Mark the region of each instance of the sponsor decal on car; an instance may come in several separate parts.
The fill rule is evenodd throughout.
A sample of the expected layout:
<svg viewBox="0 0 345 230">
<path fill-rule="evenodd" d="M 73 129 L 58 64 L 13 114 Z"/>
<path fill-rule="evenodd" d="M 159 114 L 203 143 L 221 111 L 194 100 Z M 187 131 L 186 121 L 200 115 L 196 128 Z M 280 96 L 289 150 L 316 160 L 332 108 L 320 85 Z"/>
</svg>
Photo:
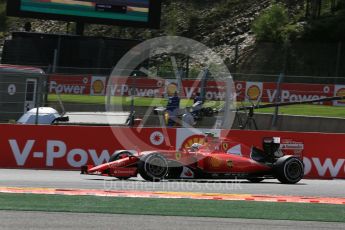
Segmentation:
<svg viewBox="0 0 345 230">
<path fill-rule="evenodd" d="M 228 160 L 227 162 L 227 166 L 230 168 L 234 167 L 233 166 L 233 161 L 232 160 Z"/>
<path fill-rule="evenodd" d="M 182 156 L 181 152 L 176 152 L 175 157 L 176 160 L 180 160 Z"/>
<path fill-rule="evenodd" d="M 218 158 L 214 156 L 210 156 L 209 161 L 210 166 L 212 166 L 214 168 L 219 168 L 221 165 L 223 161 L 221 160 L 223 159 L 218 159 Z"/>
<path fill-rule="evenodd" d="M 194 178 L 194 174 L 192 170 L 187 167 L 184 166 L 182 172 L 180 176 L 182 178 Z"/>
<path fill-rule="evenodd" d="M 152 144 L 157 146 L 163 144 L 163 143 L 165 139 L 163 133 L 159 131 L 157 131 L 153 132 L 150 136 L 150 141 Z"/>
<path fill-rule="evenodd" d="M 223 143 L 222 145 L 222 149 L 223 151 L 227 151 L 229 147 L 229 144 L 227 143 Z"/>
</svg>

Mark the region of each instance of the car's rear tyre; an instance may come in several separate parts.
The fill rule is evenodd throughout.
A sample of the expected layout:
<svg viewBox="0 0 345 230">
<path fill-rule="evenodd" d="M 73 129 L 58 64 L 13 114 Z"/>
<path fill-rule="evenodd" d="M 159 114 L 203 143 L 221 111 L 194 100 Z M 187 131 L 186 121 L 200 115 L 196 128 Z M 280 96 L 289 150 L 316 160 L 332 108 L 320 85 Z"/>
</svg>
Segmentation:
<svg viewBox="0 0 345 230">
<path fill-rule="evenodd" d="M 108 162 L 111 162 L 124 158 L 124 157 L 133 156 L 133 153 L 132 153 L 128 151 L 123 151 L 115 153 L 110 157 Z M 130 178 L 131 177 L 116 177 L 117 179 L 122 180 L 126 180 Z"/>
<path fill-rule="evenodd" d="M 168 173 L 168 162 L 166 158 L 160 154 L 158 153 L 153 153 L 146 155 L 140 159 L 138 165 L 138 171 L 141 177 L 146 180 L 149 181 L 157 182 L 163 179 Z"/>
<path fill-rule="evenodd" d="M 279 158 L 275 164 L 274 165 L 274 172 L 276 177 L 281 183 L 288 184 L 294 184 L 298 182 L 303 178 L 304 174 L 304 166 L 303 162 L 299 159 L 293 156 L 286 156 Z"/>
<path fill-rule="evenodd" d="M 259 183 L 263 181 L 265 179 L 263 178 L 247 178 L 248 181 L 252 183 Z"/>
</svg>

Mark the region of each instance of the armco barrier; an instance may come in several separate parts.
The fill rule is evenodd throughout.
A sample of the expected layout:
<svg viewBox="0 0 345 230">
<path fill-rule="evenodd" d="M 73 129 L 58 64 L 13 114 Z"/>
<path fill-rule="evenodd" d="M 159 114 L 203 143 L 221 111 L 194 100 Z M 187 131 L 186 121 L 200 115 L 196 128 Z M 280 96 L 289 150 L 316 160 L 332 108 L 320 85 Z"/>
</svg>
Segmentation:
<svg viewBox="0 0 345 230">
<path fill-rule="evenodd" d="M 108 160 L 110 155 L 117 150 L 122 149 L 143 150 L 180 148 L 200 139 L 202 132 L 196 133 L 188 129 L 175 129 L 147 128 L 137 129 L 114 127 L 70 126 L 43 126 L 0 124 L 0 168 L 7 168 L 65 169 L 71 169 L 78 170 L 81 165 L 88 164 L 99 164 Z M 336 178 L 345 178 L 345 147 L 343 143 L 345 139 L 345 134 L 315 133 L 286 132 L 272 131 L 257 131 L 235 130 L 228 131 L 224 130 L 212 130 L 219 135 L 230 137 L 235 142 L 234 146 L 227 146 L 227 148 L 233 148 L 240 152 L 243 148 L 240 143 L 250 146 L 261 146 L 262 137 L 281 136 L 282 146 L 286 151 L 303 156 L 305 167 L 305 173 L 307 178 L 321 178 L 325 179 Z"/>
</svg>

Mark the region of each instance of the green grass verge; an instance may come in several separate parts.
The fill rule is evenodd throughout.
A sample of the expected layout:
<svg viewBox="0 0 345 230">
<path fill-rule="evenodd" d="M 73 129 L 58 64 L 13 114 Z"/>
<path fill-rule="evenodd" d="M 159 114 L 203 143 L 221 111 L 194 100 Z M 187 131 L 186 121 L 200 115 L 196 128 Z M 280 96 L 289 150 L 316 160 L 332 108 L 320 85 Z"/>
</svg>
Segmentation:
<svg viewBox="0 0 345 230">
<path fill-rule="evenodd" d="M 293 115 L 312 116 L 332 117 L 345 118 L 345 107 L 338 107 L 318 105 L 293 105 L 295 106 L 279 107 L 279 114 Z M 64 103 L 91 104 L 105 104 L 105 96 L 72 95 L 61 95 L 61 99 Z M 136 97 L 134 103 L 135 106 L 166 106 L 167 102 L 167 99 L 161 98 L 150 98 Z M 131 102 L 130 97 L 112 97 L 112 103 L 125 106 L 129 106 Z M 210 101 L 205 103 L 205 107 L 217 107 L 222 102 L 216 101 Z M 192 100 L 188 100 L 182 99 L 180 107 L 182 108 L 187 106 L 191 106 L 193 102 Z M 261 109 L 255 111 L 258 113 L 273 113 L 275 108 L 270 108 L 268 109 Z M 58 100 L 56 95 L 51 94 L 48 98 L 48 102 L 55 102 Z"/>
<path fill-rule="evenodd" d="M 0 210 L 35 211 L 55 212 L 100 213 L 125 214 L 152 215 L 187 216 L 196 217 L 209 217 L 232 218 L 265 219 L 297 220 L 310 221 L 322 221 L 345 222 L 345 205 L 339 205 L 314 204 L 258 202 L 248 201 L 228 201 L 206 200 L 178 199 L 129 198 L 100 197 L 90 196 L 74 196 L 52 195 L 16 194 L 6 194 L 4 193 L 0 195 Z"/>
<path fill-rule="evenodd" d="M 322 105 L 293 105 L 295 106 L 281 107 L 279 109 L 279 114 L 294 115 L 312 116 L 331 117 L 345 118 L 345 107 L 326 106 Z M 274 112 L 274 108 L 271 108 L 267 109 L 261 109 L 257 110 L 257 112 L 264 113 L 272 113 Z"/>
<path fill-rule="evenodd" d="M 106 104 L 106 96 L 100 96 L 78 95 L 60 95 L 61 99 L 63 103 L 67 103 L 88 104 Z M 134 106 L 166 106 L 168 100 L 164 98 L 158 98 L 138 97 L 134 97 Z M 113 104 L 126 106 L 130 106 L 131 102 L 131 97 L 126 97 L 116 96 L 111 98 L 111 103 Z M 191 106 L 193 104 L 193 100 L 187 99 L 182 99 L 180 103 L 180 107 L 183 108 L 187 106 Z M 213 107 L 217 106 L 222 102 L 216 101 L 210 101 L 205 103 L 205 107 Z M 51 94 L 48 97 L 48 102 L 57 102 L 59 98 L 55 95 Z"/>
</svg>

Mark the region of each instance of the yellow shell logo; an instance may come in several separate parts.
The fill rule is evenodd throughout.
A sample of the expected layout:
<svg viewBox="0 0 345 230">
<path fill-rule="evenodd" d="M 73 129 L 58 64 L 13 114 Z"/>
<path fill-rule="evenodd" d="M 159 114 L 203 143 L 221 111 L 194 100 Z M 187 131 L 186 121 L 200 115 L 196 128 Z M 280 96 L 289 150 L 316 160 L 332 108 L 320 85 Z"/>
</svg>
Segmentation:
<svg viewBox="0 0 345 230">
<path fill-rule="evenodd" d="M 203 135 L 194 135 L 196 136 L 192 136 L 185 140 L 182 145 L 182 148 L 187 149 L 191 147 L 194 143 L 198 143 L 202 145 L 206 144 L 205 143 L 205 139 Z"/>
<path fill-rule="evenodd" d="M 336 96 L 340 97 L 344 97 L 345 95 L 345 88 L 342 88 L 338 90 L 336 94 Z M 338 102 L 345 103 L 345 100 L 341 100 Z"/>
<path fill-rule="evenodd" d="M 94 81 L 92 87 L 95 94 L 99 94 L 102 93 L 103 89 L 104 89 L 104 85 L 103 81 L 99 80 L 95 80 L 97 81 Z"/>
<path fill-rule="evenodd" d="M 249 87 L 247 91 L 247 96 L 248 96 L 250 100 L 258 100 L 260 96 L 261 92 L 260 88 L 257 85 L 253 85 Z"/>
</svg>

